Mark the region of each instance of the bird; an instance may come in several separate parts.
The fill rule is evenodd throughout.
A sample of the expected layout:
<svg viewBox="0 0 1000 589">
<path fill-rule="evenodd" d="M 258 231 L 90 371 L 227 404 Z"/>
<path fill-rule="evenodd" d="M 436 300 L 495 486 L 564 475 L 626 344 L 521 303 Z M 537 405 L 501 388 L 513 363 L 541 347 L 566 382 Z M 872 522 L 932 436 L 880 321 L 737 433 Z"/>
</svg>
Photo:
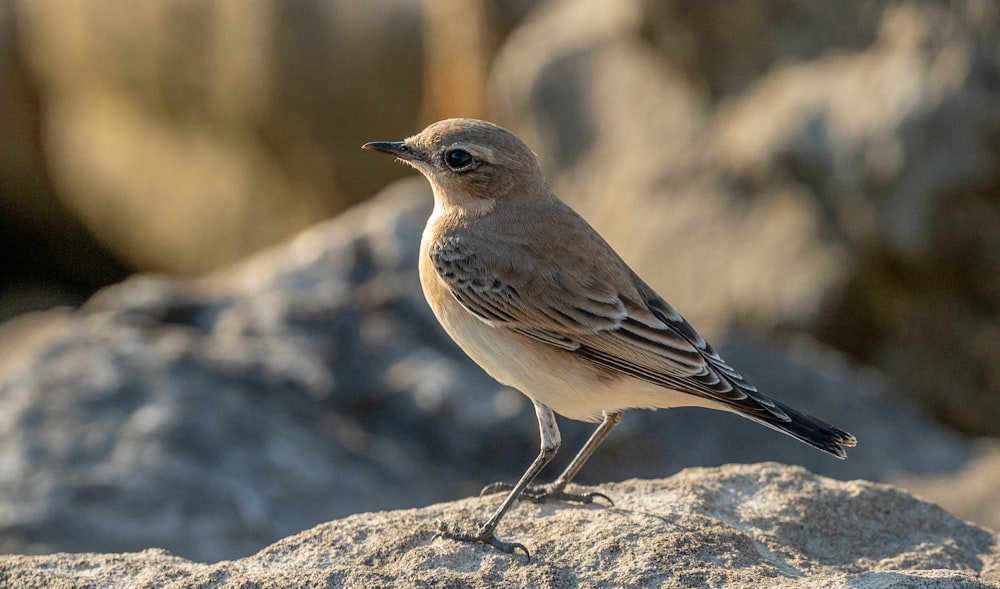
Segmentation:
<svg viewBox="0 0 1000 589">
<path fill-rule="evenodd" d="M 516 484 L 493 483 L 482 494 L 508 492 L 486 522 L 466 528 L 438 520 L 436 536 L 458 541 L 485 544 L 511 554 L 531 555 L 522 543 L 498 539 L 495 528 L 517 500 L 591 503 L 596 499 L 612 500 L 600 493 L 570 493 L 565 489 L 629 409 L 662 409 L 691 406 L 729 411 L 784 433 L 842 460 L 857 441 L 853 435 L 763 395 L 735 369 L 671 306 L 632 270 L 600 234 L 583 218 L 554 194 L 533 151 L 517 136 L 497 124 L 476 119 L 457 118 L 438 121 L 405 140 L 367 142 L 362 148 L 387 154 L 419 171 L 431 184 L 435 204 L 421 237 L 418 271 L 423 293 L 437 320 L 459 347 L 499 383 L 519 390 L 532 401 L 540 432 L 540 451 Z M 555 415 L 600 424 L 565 470 L 549 485 L 531 484 L 560 449 L 561 439 Z"/>
</svg>

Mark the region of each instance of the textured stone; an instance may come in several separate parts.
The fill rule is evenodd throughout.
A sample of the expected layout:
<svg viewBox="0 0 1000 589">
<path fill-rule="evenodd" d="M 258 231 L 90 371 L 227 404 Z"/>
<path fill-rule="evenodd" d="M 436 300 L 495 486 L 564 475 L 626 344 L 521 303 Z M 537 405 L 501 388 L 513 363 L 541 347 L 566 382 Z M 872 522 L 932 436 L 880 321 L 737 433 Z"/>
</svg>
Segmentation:
<svg viewBox="0 0 1000 589">
<path fill-rule="evenodd" d="M 1000 561 L 995 534 L 955 518 L 937 506 L 917 499 L 897 488 L 860 481 L 839 482 L 810 474 L 804 469 L 770 463 L 687 470 L 665 480 L 632 480 L 598 487 L 615 498 L 616 507 L 521 504 L 511 511 L 500 528 L 502 535 L 525 543 L 532 552 L 531 562 L 485 547 L 434 538 L 435 519 L 470 522 L 492 508 L 497 498 L 475 498 L 413 510 L 360 514 L 321 525 L 278 542 L 247 558 L 214 564 L 195 564 L 157 549 L 131 554 L 70 554 L 0 557 L 0 577 L 6 585 L 22 587 L 165 586 L 245 587 L 250 586 L 345 587 L 500 586 L 591 587 L 656 586 L 769 588 L 774 587 L 956 588 L 981 589 L 1000 586 Z"/>
</svg>

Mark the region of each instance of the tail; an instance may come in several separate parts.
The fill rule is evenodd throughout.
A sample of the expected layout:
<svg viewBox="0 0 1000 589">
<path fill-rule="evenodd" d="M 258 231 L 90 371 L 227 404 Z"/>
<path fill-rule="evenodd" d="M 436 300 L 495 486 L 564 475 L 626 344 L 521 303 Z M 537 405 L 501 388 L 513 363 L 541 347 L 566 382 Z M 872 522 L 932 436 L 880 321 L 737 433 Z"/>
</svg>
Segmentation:
<svg viewBox="0 0 1000 589">
<path fill-rule="evenodd" d="M 775 406 L 785 413 L 791 420 L 787 421 L 763 417 L 759 414 L 750 414 L 741 412 L 741 415 L 768 427 L 786 434 L 835 457 L 839 459 L 846 459 L 847 455 L 844 449 L 848 447 L 854 447 L 857 443 L 855 436 L 809 415 L 800 412 L 774 400 Z"/>
</svg>

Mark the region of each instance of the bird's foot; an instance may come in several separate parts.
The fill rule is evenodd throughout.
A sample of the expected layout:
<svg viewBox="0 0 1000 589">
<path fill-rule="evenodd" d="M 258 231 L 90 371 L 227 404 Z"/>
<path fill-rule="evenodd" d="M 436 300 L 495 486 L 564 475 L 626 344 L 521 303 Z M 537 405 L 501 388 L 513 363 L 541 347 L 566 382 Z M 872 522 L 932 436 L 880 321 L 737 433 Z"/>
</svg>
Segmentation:
<svg viewBox="0 0 1000 589">
<path fill-rule="evenodd" d="M 522 543 L 504 541 L 495 537 L 493 529 L 482 526 L 477 523 L 478 529 L 474 532 L 464 530 L 454 525 L 438 520 L 437 524 L 438 528 L 435 538 L 444 538 L 464 542 L 485 544 L 509 554 L 516 554 L 519 550 L 530 561 L 530 553 Z"/>
<path fill-rule="evenodd" d="M 532 485 L 525 488 L 518 498 L 536 503 L 542 503 L 552 500 L 556 500 L 584 504 L 592 504 L 598 498 L 605 500 L 613 507 L 614 503 L 605 493 L 591 492 L 578 494 L 565 492 L 564 487 L 553 484 L 548 485 Z M 497 482 L 484 487 L 480 493 L 481 496 L 503 492 L 508 492 L 514 488 L 512 484 L 501 482 Z"/>
</svg>

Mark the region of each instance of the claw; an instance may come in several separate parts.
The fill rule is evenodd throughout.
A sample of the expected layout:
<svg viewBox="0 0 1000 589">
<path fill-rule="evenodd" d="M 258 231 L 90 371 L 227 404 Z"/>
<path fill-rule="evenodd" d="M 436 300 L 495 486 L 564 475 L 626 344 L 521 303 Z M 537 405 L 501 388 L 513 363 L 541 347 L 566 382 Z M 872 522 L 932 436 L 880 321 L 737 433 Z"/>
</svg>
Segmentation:
<svg viewBox="0 0 1000 589">
<path fill-rule="evenodd" d="M 433 538 L 444 538 L 464 542 L 485 544 L 509 554 L 516 554 L 519 550 L 526 558 L 529 563 L 531 559 L 530 553 L 522 543 L 504 541 L 495 537 L 493 531 L 480 528 L 475 532 L 468 532 L 441 520 L 437 520 L 438 531 Z"/>
<path fill-rule="evenodd" d="M 529 563 L 532 557 L 524 545 L 516 542 L 509 542 L 498 539 L 494 536 L 494 530 L 499 520 L 515 499 L 509 495 L 498 511 L 486 525 L 475 521 L 476 531 L 470 532 L 438 520 L 437 525 L 438 529 L 433 538 L 444 538 L 462 542 L 486 544 L 509 554 L 522 553 Z M 589 492 L 580 494 L 568 493 L 564 491 L 566 483 L 529 486 L 523 489 L 517 498 L 537 503 L 541 503 L 551 500 L 558 500 L 592 505 L 598 497 L 613 506 L 613 501 L 605 494 L 598 492 Z M 486 486 L 480 492 L 480 496 L 511 491 L 516 486 L 503 482 L 497 482 Z"/>
<path fill-rule="evenodd" d="M 592 504 L 599 498 L 607 502 L 609 506 L 614 506 L 613 500 L 605 494 L 598 492 L 591 492 L 579 494 L 565 492 L 561 489 L 557 489 L 549 485 L 535 485 L 525 488 L 522 492 L 519 499 L 537 503 L 542 503 L 552 500 L 556 500 L 584 504 Z M 509 491 L 514 487 L 510 483 L 496 482 L 483 488 L 480 492 L 480 496 Z"/>
<path fill-rule="evenodd" d="M 593 503 L 596 498 L 600 498 L 606 501 L 609 507 L 614 507 L 614 503 L 612 499 L 606 495 L 602 493 L 598 492 L 590 492 L 583 495 L 584 499 L 583 503 L 588 504 Z"/>
<path fill-rule="evenodd" d="M 590 492 L 581 494 L 569 493 L 559 491 L 542 489 L 538 492 L 526 490 L 521 497 L 522 499 L 537 503 L 541 503 L 552 500 L 556 500 L 582 504 L 593 504 L 595 499 L 599 498 L 607 501 L 610 506 L 614 506 L 613 501 L 605 494 L 598 492 Z"/>
</svg>

